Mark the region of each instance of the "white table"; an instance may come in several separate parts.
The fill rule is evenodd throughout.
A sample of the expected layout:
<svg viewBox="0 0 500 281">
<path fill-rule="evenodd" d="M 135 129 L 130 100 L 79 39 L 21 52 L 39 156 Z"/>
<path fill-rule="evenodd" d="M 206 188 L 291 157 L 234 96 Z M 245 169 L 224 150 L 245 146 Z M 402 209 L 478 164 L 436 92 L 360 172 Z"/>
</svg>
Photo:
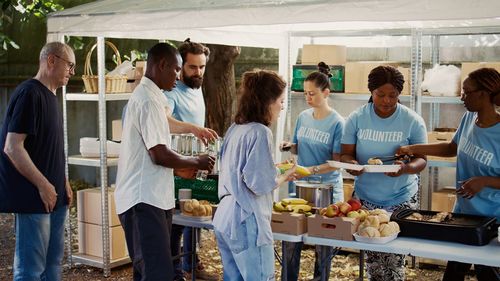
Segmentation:
<svg viewBox="0 0 500 281">
<path fill-rule="evenodd" d="M 278 260 L 278 261 L 282 266 L 282 272 L 283 277 L 282 281 L 287 281 L 287 272 L 288 268 L 286 263 L 288 254 L 285 249 L 285 242 L 295 242 L 295 243 L 304 241 L 303 240 L 303 234 L 299 235 L 295 235 L 280 233 L 274 233 L 273 231 L 273 239 L 278 241 L 282 241 L 281 243 L 282 249 L 281 258 L 275 248 L 275 255 Z"/>
<path fill-rule="evenodd" d="M 356 249 L 360 250 L 360 278 L 362 281 L 364 263 L 363 256 L 365 250 L 372 251 L 399 254 L 452 261 L 455 261 L 472 264 L 480 264 L 489 266 L 500 267 L 500 242 L 495 238 L 489 244 L 482 246 L 475 246 L 458 243 L 404 237 L 400 237 L 385 244 L 373 244 L 354 241 L 346 241 L 308 236 L 306 233 L 303 237 L 305 244 L 330 246 L 338 248 L 344 247 Z"/>
</svg>

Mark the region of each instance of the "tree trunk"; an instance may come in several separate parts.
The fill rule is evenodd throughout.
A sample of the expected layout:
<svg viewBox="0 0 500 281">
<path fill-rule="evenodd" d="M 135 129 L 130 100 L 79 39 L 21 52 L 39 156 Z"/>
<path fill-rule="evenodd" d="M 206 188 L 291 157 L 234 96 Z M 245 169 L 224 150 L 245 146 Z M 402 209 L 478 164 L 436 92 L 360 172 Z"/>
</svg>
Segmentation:
<svg viewBox="0 0 500 281">
<path fill-rule="evenodd" d="M 235 100 L 236 94 L 234 62 L 241 52 L 240 47 L 233 46 L 217 45 L 210 44 L 206 46 L 210 49 L 210 57 L 206 67 L 206 71 L 204 77 L 203 90 L 206 108 L 206 126 L 214 130 L 222 137 L 231 123 L 233 114 L 233 104 Z"/>
</svg>

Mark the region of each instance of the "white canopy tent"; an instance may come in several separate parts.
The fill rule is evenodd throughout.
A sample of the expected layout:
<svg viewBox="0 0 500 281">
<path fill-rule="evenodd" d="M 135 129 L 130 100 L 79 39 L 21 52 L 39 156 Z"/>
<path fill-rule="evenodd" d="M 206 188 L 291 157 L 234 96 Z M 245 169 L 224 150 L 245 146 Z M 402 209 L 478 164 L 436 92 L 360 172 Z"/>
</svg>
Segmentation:
<svg viewBox="0 0 500 281">
<path fill-rule="evenodd" d="M 131 0 L 103 0 L 86 4 L 51 14 L 48 20 L 48 39 L 58 40 L 62 35 L 73 36 L 108 37 L 115 38 L 168 39 L 181 41 L 188 37 L 195 41 L 208 43 L 243 46 L 277 48 L 280 54 L 279 71 L 284 77 L 288 77 L 290 58 L 295 57 L 297 48 L 290 48 L 296 42 L 290 42 L 290 38 L 294 36 L 312 38 L 326 32 L 346 30 L 379 30 L 452 28 L 496 27 L 500 26 L 500 1 L 496 0 L 418 0 L 273 0 L 147 0 L 143 1 Z M 278 129 L 278 137 L 282 135 L 282 130 Z M 283 117 L 279 124 L 285 123 Z"/>
<path fill-rule="evenodd" d="M 105 112 L 104 83 L 104 38 L 168 39 L 181 41 L 188 37 L 197 42 L 241 46 L 275 48 L 279 49 L 279 71 L 285 78 L 289 78 L 290 62 L 297 54 L 297 47 L 306 42 L 312 42 L 317 38 L 346 31 L 350 34 L 363 30 L 385 31 L 389 34 L 408 34 L 408 30 L 424 30 L 431 35 L 434 30 L 447 28 L 463 32 L 479 28 L 497 33 L 500 29 L 500 0 L 494 0 L 299 0 L 132 0 L 101 0 L 51 14 L 48 19 L 48 40 L 62 40 L 62 36 L 81 36 L 98 37 L 98 67 L 100 79 L 99 105 L 100 113 Z M 101 149 L 101 167 L 106 166 L 105 149 L 105 124 L 100 123 Z M 276 140 L 276 150 L 284 132 L 286 114 L 282 114 L 277 127 Z M 106 186 L 107 176 L 106 170 L 101 170 L 101 186 Z M 109 259 L 105 259 L 104 264 L 105 272 Z M 280 155 L 278 151 L 275 159 L 279 160 Z"/>
</svg>

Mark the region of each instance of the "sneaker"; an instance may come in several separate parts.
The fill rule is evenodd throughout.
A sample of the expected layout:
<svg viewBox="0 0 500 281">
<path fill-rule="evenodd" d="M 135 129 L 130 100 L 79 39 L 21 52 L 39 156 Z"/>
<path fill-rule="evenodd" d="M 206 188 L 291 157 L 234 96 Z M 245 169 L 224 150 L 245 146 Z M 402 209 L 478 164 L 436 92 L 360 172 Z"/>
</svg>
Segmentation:
<svg viewBox="0 0 500 281">
<path fill-rule="evenodd" d="M 173 281 L 186 281 L 188 280 L 187 276 L 188 274 L 184 272 L 183 272 L 179 274 L 174 275 Z M 190 280 L 190 277 L 189 278 Z"/>
</svg>

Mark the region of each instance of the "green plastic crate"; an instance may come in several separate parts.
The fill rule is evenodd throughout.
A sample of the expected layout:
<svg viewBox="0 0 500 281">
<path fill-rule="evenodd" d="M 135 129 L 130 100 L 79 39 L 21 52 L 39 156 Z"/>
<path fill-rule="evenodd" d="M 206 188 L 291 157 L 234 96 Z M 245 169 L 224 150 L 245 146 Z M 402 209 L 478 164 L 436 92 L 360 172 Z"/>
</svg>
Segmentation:
<svg viewBox="0 0 500 281">
<path fill-rule="evenodd" d="M 304 81 L 309 74 L 318 70 L 317 66 L 309 65 L 293 65 L 293 77 L 291 85 L 291 91 L 303 91 L 303 87 Z M 345 81 L 344 76 L 345 71 L 344 66 L 336 65 L 332 65 L 334 66 L 330 66 L 330 73 L 333 75 L 330 79 L 330 85 L 331 83 L 330 90 L 332 92 L 344 92 L 344 85 Z"/>
<path fill-rule="evenodd" d="M 218 191 L 218 182 L 213 179 L 208 179 L 203 181 L 194 179 L 184 179 L 179 177 L 175 177 L 174 181 L 175 185 L 175 198 L 178 199 L 178 193 L 179 189 L 192 189 L 192 198 L 200 200 L 206 200 L 214 204 L 219 204 Z"/>
</svg>

